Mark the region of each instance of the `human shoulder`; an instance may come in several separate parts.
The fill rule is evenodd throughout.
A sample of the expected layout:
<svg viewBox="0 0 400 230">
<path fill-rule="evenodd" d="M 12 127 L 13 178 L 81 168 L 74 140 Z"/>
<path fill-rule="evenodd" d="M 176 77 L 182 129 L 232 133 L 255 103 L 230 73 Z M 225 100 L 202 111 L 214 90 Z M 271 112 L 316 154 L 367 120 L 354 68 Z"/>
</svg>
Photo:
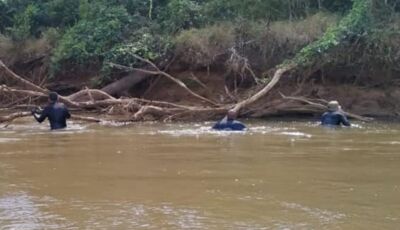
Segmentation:
<svg viewBox="0 0 400 230">
<path fill-rule="evenodd" d="M 58 103 L 54 104 L 54 107 L 59 108 L 67 108 L 65 104 L 61 102 L 56 102 Z"/>
<path fill-rule="evenodd" d="M 333 113 L 334 115 L 342 117 L 345 117 L 345 114 L 344 113 L 340 111 L 337 111 Z"/>
<path fill-rule="evenodd" d="M 54 104 L 48 104 L 48 106 L 47 104 L 43 110 L 43 114 L 45 112 L 51 111 L 53 108 Z"/>
<path fill-rule="evenodd" d="M 235 124 L 243 124 L 243 123 L 237 120 L 233 120 L 232 123 Z"/>
<path fill-rule="evenodd" d="M 327 111 L 329 112 L 324 112 L 322 115 L 323 117 L 331 114 L 331 112 Z"/>
<path fill-rule="evenodd" d="M 232 123 L 232 128 L 235 130 L 241 130 L 246 129 L 246 126 L 241 122 L 237 120 L 234 120 Z"/>
</svg>

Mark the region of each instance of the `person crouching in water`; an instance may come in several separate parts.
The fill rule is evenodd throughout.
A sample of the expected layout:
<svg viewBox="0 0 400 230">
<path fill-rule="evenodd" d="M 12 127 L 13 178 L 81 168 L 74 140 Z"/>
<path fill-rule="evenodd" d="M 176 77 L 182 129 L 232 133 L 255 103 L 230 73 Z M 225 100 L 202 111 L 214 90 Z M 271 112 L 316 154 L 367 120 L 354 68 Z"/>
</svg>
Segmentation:
<svg viewBox="0 0 400 230">
<path fill-rule="evenodd" d="M 237 113 L 233 110 L 229 110 L 226 116 L 220 121 L 215 124 L 212 128 L 215 130 L 235 131 L 242 131 L 246 129 L 246 126 L 242 123 L 239 121 L 235 120 L 237 116 Z"/>
<path fill-rule="evenodd" d="M 65 121 L 71 117 L 71 116 L 66 106 L 62 103 L 58 102 L 58 94 L 54 92 L 50 92 L 49 95 L 49 104 L 41 111 L 36 108 L 32 110 L 32 113 L 33 117 L 38 121 L 36 122 L 42 123 L 47 117 L 49 121 L 51 129 L 52 130 L 62 129 L 67 127 L 67 122 Z"/>
<path fill-rule="evenodd" d="M 338 102 L 336 101 L 330 101 L 327 106 L 328 107 L 328 111 L 323 114 L 321 118 L 321 123 L 322 125 L 331 126 L 338 126 L 342 125 L 347 126 L 351 126 L 350 123 L 342 110 Z"/>
</svg>

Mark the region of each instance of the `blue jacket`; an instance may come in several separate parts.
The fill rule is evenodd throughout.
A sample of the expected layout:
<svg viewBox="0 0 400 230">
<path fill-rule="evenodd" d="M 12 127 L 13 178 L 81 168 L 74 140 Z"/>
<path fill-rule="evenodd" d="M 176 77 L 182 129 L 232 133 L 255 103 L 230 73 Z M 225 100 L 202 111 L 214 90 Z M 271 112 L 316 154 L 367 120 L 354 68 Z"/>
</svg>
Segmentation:
<svg viewBox="0 0 400 230">
<path fill-rule="evenodd" d="M 344 114 L 340 112 L 326 112 L 322 115 L 321 120 L 321 124 L 324 125 L 339 125 L 343 124 L 345 126 L 350 126 L 350 123 Z"/>
<path fill-rule="evenodd" d="M 44 108 L 39 117 L 34 116 L 35 119 L 40 123 L 41 123 L 47 118 L 48 118 L 52 130 L 58 129 L 62 129 L 67 127 L 66 120 L 70 118 L 71 116 L 68 110 L 64 104 L 62 103 L 50 103 L 49 105 Z"/>
<path fill-rule="evenodd" d="M 242 123 L 236 120 L 228 120 L 226 117 L 220 121 L 213 126 L 212 128 L 216 130 L 236 131 L 241 131 L 247 128 L 246 127 L 243 123 Z"/>
</svg>

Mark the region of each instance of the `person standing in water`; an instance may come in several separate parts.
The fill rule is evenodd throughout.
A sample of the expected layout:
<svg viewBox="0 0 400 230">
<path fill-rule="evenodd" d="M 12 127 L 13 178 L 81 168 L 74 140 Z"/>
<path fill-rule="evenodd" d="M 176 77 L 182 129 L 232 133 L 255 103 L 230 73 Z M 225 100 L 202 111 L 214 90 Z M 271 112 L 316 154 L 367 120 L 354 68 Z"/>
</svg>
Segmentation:
<svg viewBox="0 0 400 230">
<path fill-rule="evenodd" d="M 49 95 L 49 104 L 41 111 L 36 108 L 32 110 L 32 114 L 34 118 L 35 118 L 37 122 L 42 123 L 47 117 L 50 123 L 51 130 L 63 129 L 67 127 L 67 122 L 65 121 L 71 117 L 71 116 L 66 106 L 62 103 L 58 102 L 58 94 L 55 92 L 50 92 Z"/>
<path fill-rule="evenodd" d="M 321 124 L 323 125 L 330 126 L 338 126 L 342 125 L 347 126 L 351 126 L 351 125 L 344 113 L 341 109 L 341 107 L 337 101 L 330 101 L 327 106 L 328 107 L 328 111 L 323 114 L 321 118 Z"/>
<path fill-rule="evenodd" d="M 239 121 L 235 120 L 237 116 L 237 113 L 233 110 L 229 110 L 226 116 L 220 121 L 215 124 L 212 128 L 215 130 L 235 131 L 242 131 L 246 129 L 246 126 L 242 123 Z"/>
</svg>

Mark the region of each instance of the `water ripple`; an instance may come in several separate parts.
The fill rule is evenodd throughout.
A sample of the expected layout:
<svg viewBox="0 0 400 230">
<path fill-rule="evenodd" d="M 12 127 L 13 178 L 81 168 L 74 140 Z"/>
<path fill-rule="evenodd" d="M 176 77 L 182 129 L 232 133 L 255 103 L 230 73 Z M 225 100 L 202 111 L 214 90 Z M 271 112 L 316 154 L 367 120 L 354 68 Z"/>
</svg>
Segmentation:
<svg viewBox="0 0 400 230">
<path fill-rule="evenodd" d="M 69 225 L 63 223 L 65 219 L 57 215 L 41 210 L 43 208 L 47 207 L 47 205 L 51 200 L 45 197 L 42 202 L 36 202 L 34 198 L 23 192 L 20 192 L 15 194 L 9 194 L 0 198 L 0 225 L 4 229 L 23 229 L 27 230 L 46 229 L 56 229 L 65 228 L 69 226 Z"/>
</svg>

